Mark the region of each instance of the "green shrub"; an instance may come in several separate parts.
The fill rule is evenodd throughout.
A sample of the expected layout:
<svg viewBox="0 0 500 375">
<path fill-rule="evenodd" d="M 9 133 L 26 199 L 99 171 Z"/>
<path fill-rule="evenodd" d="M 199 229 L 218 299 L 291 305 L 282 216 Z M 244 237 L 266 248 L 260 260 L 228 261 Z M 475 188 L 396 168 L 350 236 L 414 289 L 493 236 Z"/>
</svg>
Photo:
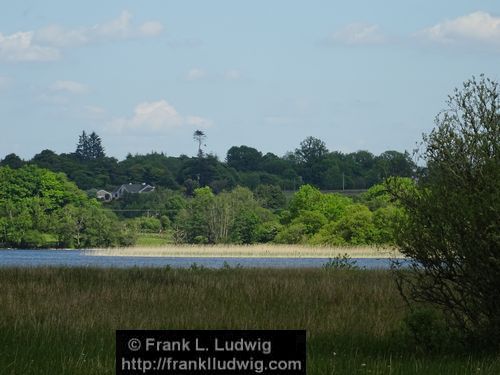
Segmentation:
<svg viewBox="0 0 500 375">
<path fill-rule="evenodd" d="M 357 265 L 357 261 L 351 259 L 351 258 L 346 252 L 345 254 L 336 256 L 337 257 L 331 258 L 330 258 L 328 262 L 327 262 L 323 265 L 323 269 L 328 270 L 336 270 L 340 269 L 349 270 L 356 269 L 360 268 Z"/>
</svg>

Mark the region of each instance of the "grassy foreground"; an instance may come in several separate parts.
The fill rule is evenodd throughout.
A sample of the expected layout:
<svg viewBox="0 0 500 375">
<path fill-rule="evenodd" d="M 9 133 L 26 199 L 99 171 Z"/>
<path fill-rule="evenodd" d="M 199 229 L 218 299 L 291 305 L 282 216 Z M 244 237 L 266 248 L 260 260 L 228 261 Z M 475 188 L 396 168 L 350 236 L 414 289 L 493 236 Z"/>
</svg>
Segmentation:
<svg viewBox="0 0 500 375">
<path fill-rule="evenodd" d="M 13 268 L 0 271 L 0 374 L 42 374 L 95 375 L 114 374 L 114 329 L 146 329 L 308 329 L 308 374 L 500 374 L 500 360 L 496 358 L 437 354 L 433 356 L 418 354 L 399 331 L 406 309 L 387 271 L 326 270 L 318 269 L 225 269 L 217 270 L 139 269 L 35 268 L 31 269 Z"/>
</svg>

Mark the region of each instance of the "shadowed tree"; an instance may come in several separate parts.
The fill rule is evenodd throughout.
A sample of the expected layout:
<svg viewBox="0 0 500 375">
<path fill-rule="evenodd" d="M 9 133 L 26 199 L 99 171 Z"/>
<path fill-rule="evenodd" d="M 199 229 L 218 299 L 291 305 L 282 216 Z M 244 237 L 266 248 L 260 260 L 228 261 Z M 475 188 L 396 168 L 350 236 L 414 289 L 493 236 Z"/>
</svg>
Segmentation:
<svg viewBox="0 0 500 375">
<path fill-rule="evenodd" d="M 21 158 L 14 153 L 13 153 L 6 155 L 4 159 L 0 161 L 0 166 L 8 166 L 14 169 L 21 168 L 25 163 Z"/>
<path fill-rule="evenodd" d="M 236 169 L 239 171 L 253 171 L 260 170 L 261 168 L 262 153 L 254 148 L 242 145 L 238 147 L 234 146 L 229 149 L 227 153 L 226 160 L 228 166 Z"/>
<path fill-rule="evenodd" d="M 326 158 L 328 154 L 328 150 L 325 144 L 322 140 L 312 137 L 308 137 L 301 142 L 299 147 L 292 156 L 293 156 L 298 164 L 300 174 L 306 183 L 310 183 L 320 187 L 322 186 L 323 176 L 327 168 L 326 162 Z"/>
<path fill-rule="evenodd" d="M 79 137 L 79 141 L 75 152 L 77 156 L 85 160 L 93 160 L 105 157 L 104 149 L 101 139 L 94 131 L 88 136 L 84 130 Z"/>
<path fill-rule="evenodd" d="M 406 212 L 406 219 L 402 221 L 397 236 L 397 244 L 404 255 L 414 260 L 409 269 L 397 273 L 401 292 L 411 301 L 429 303 L 441 309 L 451 327 L 482 344 L 499 347 L 500 339 L 500 117 L 500 83 L 482 77 L 478 80 L 474 78 L 465 82 L 461 90 L 456 89 L 448 101 L 448 109 L 437 116 L 435 129 L 428 135 L 424 137 L 422 150 L 419 155 L 428 168 L 412 186 L 401 186 L 395 178 L 389 185 L 390 191 L 401 203 Z"/>
</svg>

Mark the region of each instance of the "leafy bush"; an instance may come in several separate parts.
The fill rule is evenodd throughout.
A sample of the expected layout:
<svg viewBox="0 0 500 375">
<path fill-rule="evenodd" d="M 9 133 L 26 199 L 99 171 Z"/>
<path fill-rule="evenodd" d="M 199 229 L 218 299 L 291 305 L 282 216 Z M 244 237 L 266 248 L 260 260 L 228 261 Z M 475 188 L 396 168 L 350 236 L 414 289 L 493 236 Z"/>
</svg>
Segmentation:
<svg viewBox="0 0 500 375">
<path fill-rule="evenodd" d="M 330 258 L 328 262 L 327 262 L 323 265 L 323 269 L 328 270 L 339 270 L 337 269 L 347 270 L 358 269 L 357 263 L 356 261 L 351 259 L 347 253 L 346 254 L 335 256 L 337 257 L 331 258 Z"/>
<path fill-rule="evenodd" d="M 462 90 L 458 90 L 449 98 L 447 110 L 442 112 L 436 119 L 436 127 L 429 135 L 424 137 L 422 150 L 419 155 L 428 167 L 413 186 L 408 186 L 394 179 L 388 185 L 393 195 L 405 209 L 405 220 L 401 220 L 396 239 L 401 252 L 414 261 L 409 269 L 397 273 L 400 289 L 407 298 L 415 303 L 424 302 L 440 309 L 451 327 L 457 328 L 475 342 L 488 347 L 498 347 L 500 343 L 500 180 L 500 88 L 498 83 L 482 77 L 479 81 L 474 78 L 464 83 Z"/>
<path fill-rule="evenodd" d="M 297 244 L 304 243 L 307 238 L 307 227 L 301 223 L 293 224 L 286 227 L 284 227 L 279 231 L 274 240 L 275 243 L 284 244 Z"/>
<path fill-rule="evenodd" d="M 417 351 L 423 352 L 427 354 L 438 351 L 446 350 L 451 351 L 454 347 L 459 345 L 456 338 L 447 325 L 443 316 L 439 310 L 427 308 L 419 308 L 407 314 L 404 320 L 404 332 Z"/>
</svg>

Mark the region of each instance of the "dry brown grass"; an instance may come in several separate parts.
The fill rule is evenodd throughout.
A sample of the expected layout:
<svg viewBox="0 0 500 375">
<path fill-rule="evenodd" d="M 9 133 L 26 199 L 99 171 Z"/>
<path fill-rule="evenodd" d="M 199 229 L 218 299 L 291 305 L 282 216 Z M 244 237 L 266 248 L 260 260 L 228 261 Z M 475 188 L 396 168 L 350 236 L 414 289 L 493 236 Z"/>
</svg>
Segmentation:
<svg viewBox="0 0 500 375">
<path fill-rule="evenodd" d="M 103 249 L 94 249 L 86 251 L 87 255 L 104 256 L 140 256 L 163 257 L 247 257 L 270 258 L 332 258 L 346 254 L 352 258 L 398 258 L 402 256 L 395 248 L 381 248 L 370 246 L 348 247 L 337 247 L 294 245 L 258 244 L 254 245 L 169 245 L 158 247 L 134 247 Z"/>
</svg>

